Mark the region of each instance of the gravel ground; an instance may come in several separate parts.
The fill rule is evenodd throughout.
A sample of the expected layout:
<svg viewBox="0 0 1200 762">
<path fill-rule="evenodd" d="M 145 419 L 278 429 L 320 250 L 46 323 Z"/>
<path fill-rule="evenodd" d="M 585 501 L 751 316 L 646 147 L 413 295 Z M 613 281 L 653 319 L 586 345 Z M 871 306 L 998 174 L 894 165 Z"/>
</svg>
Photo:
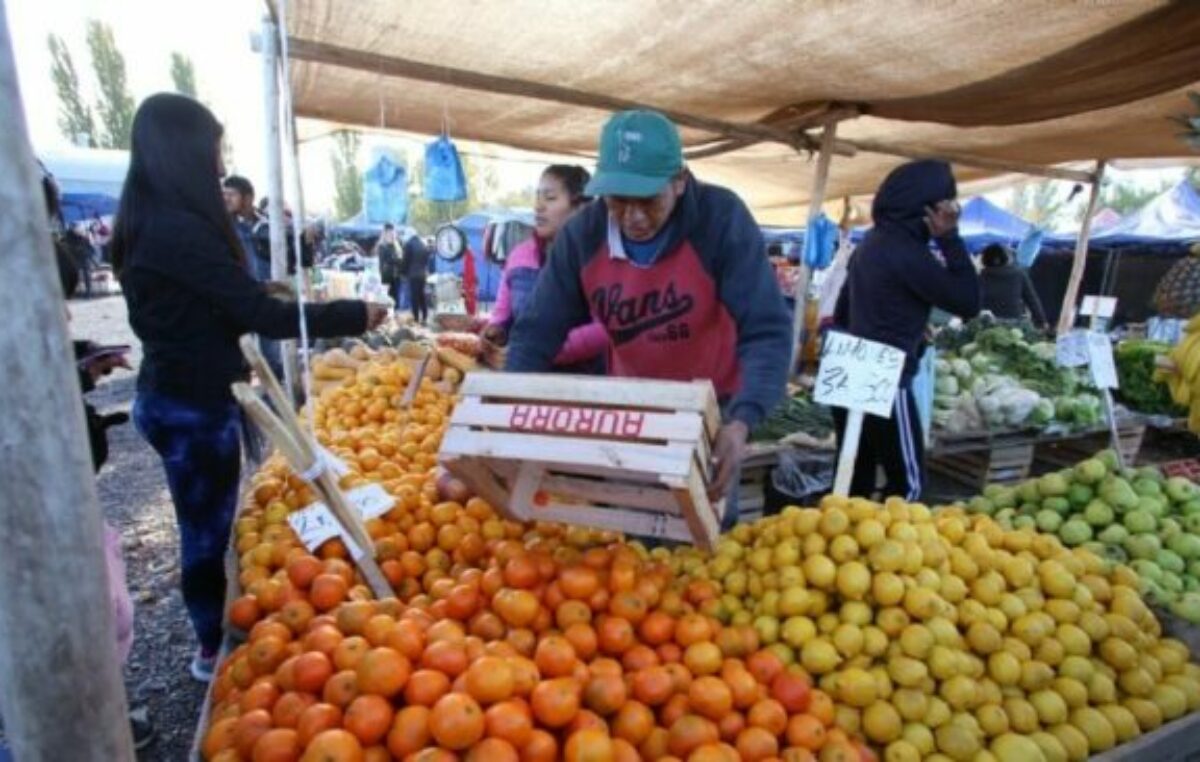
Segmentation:
<svg viewBox="0 0 1200 762">
<path fill-rule="evenodd" d="M 145 707 L 158 733 L 156 741 L 139 754 L 141 762 L 176 762 L 187 759 L 206 688 L 191 678 L 187 668 L 196 646 L 179 590 L 178 539 L 171 503 L 160 462 L 153 450 L 137 433 L 131 423 L 109 430 L 110 458 L 98 477 L 99 499 L 106 518 L 122 535 L 129 587 L 135 606 L 135 640 L 124 674 L 130 705 Z M 130 361 L 136 370 L 142 356 L 139 345 L 128 325 L 124 300 L 118 296 L 70 302 L 72 336 L 105 344 L 131 344 L 134 348 Z M 130 409 L 134 395 L 134 373 L 118 370 L 88 396 L 100 412 Z"/>
</svg>

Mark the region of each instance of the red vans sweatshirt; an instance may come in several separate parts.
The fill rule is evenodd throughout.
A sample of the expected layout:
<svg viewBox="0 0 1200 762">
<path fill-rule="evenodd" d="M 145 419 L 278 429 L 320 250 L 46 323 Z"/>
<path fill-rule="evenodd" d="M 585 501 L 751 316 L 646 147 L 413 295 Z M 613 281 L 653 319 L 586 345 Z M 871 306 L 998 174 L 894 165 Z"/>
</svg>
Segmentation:
<svg viewBox="0 0 1200 762">
<path fill-rule="evenodd" d="M 732 191 L 690 179 L 671 219 L 672 234 L 659 257 L 645 267 L 634 264 L 624 253 L 619 234 L 602 199 L 578 212 L 557 236 L 529 304 L 514 326 L 507 364 L 511 372 L 548 372 L 570 328 L 587 322 L 589 315 L 604 326 L 610 339 L 608 375 L 687 381 L 706 378 L 713 382 L 728 419 L 741 420 L 753 429 L 784 395 L 791 342 L 791 320 L 766 255 L 760 229 L 741 200 Z"/>
</svg>

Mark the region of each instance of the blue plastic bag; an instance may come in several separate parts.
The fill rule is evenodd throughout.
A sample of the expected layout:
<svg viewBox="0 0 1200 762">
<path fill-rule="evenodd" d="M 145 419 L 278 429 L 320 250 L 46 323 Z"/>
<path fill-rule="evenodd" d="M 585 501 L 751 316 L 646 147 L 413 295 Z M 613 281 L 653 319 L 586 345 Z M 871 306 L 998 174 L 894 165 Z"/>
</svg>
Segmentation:
<svg viewBox="0 0 1200 762">
<path fill-rule="evenodd" d="M 839 243 L 839 227 L 821 212 L 805 232 L 804 241 L 803 262 L 813 270 L 821 270 L 827 268 L 832 262 Z"/>
<path fill-rule="evenodd" d="M 1034 226 L 1018 245 L 1016 255 L 1017 264 L 1022 268 L 1027 269 L 1031 267 L 1040 252 L 1046 231 Z"/>
<path fill-rule="evenodd" d="M 396 163 L 385 155 L 380 157 L 376 163 L 364 174 L 364 202 L 366 221 L 373 224 L 402 224 L 407 221 L 408 201 L 408 176 L 406 167 Z"/>
<path fill-rule="evenodd" d="M 464 200 L 468 197 L 465 174 L 456 148 L 447 135 L 442 135 L 426 146 L 424 164 L 424 192 L 425 198 L 432 201 L 451 202 Z"/>
</svg>

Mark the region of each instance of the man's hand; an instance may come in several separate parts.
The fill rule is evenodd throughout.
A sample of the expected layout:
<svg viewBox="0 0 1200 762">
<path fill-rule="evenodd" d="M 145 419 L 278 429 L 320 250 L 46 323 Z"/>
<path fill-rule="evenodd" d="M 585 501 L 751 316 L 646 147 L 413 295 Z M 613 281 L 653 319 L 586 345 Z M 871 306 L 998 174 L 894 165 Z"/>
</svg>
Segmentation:
<svg viewBox="0 0 1200 762">
<path fill-rule="evenodd" d="M 82 366 L 94 382 L 108 375 L 116 368 L 132 369 L 125 354 L 103 354 L 85 362 Z"/>
<path fill-rule="evenodd" d="M 717 501 L 726 493 L 728 486 L 745 454 L 749 431 L 745 423 L 736 420 L 723 425 L 718 433 L 714 447 L 713 456 L 715 476 L 709 490 L 709 500 Z"/>
<path fill-rule="evenodd" d="M 503 347 L 507 345 L 508 341 L 508 337 L 507 333 L 503 327 L 498 325 L 488 325 L 481 333 L 481 338 L 491 344 L 497 347 Z"/>
<path fill-rule="evenodd" d="M 933 238 L 939 238 L 957 229 L 961 209 L 958 203 L 954 201 L 948 200 L 940 202 L 935 206 L 926 208 L 925 222 Z"/>
<path fill-rule="evenodd" d="M 387 319 L 390 311 L 387 306 L 369 302 L 365 303 L 367 314 L 367 331 L 374 330 Z"/>
</svg>

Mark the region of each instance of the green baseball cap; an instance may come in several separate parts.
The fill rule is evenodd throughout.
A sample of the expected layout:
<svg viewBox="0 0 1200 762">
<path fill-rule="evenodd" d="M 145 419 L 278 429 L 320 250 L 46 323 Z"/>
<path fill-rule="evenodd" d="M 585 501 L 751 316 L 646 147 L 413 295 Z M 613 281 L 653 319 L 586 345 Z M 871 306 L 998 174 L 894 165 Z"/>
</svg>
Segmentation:
<svg viewBox="0 0 1200 762">
<path fill-rule="evenodd" d="M 676 126 L 663 114 L 650 110 L 629 110 L 612 115 L 601 132 L 599 157 L 596 172 L 586 188 L 588 195 L 607 196 L 650 197 L 658 194 L 672 177 L 683 168 L 682 144 Z"/>
</svg>

